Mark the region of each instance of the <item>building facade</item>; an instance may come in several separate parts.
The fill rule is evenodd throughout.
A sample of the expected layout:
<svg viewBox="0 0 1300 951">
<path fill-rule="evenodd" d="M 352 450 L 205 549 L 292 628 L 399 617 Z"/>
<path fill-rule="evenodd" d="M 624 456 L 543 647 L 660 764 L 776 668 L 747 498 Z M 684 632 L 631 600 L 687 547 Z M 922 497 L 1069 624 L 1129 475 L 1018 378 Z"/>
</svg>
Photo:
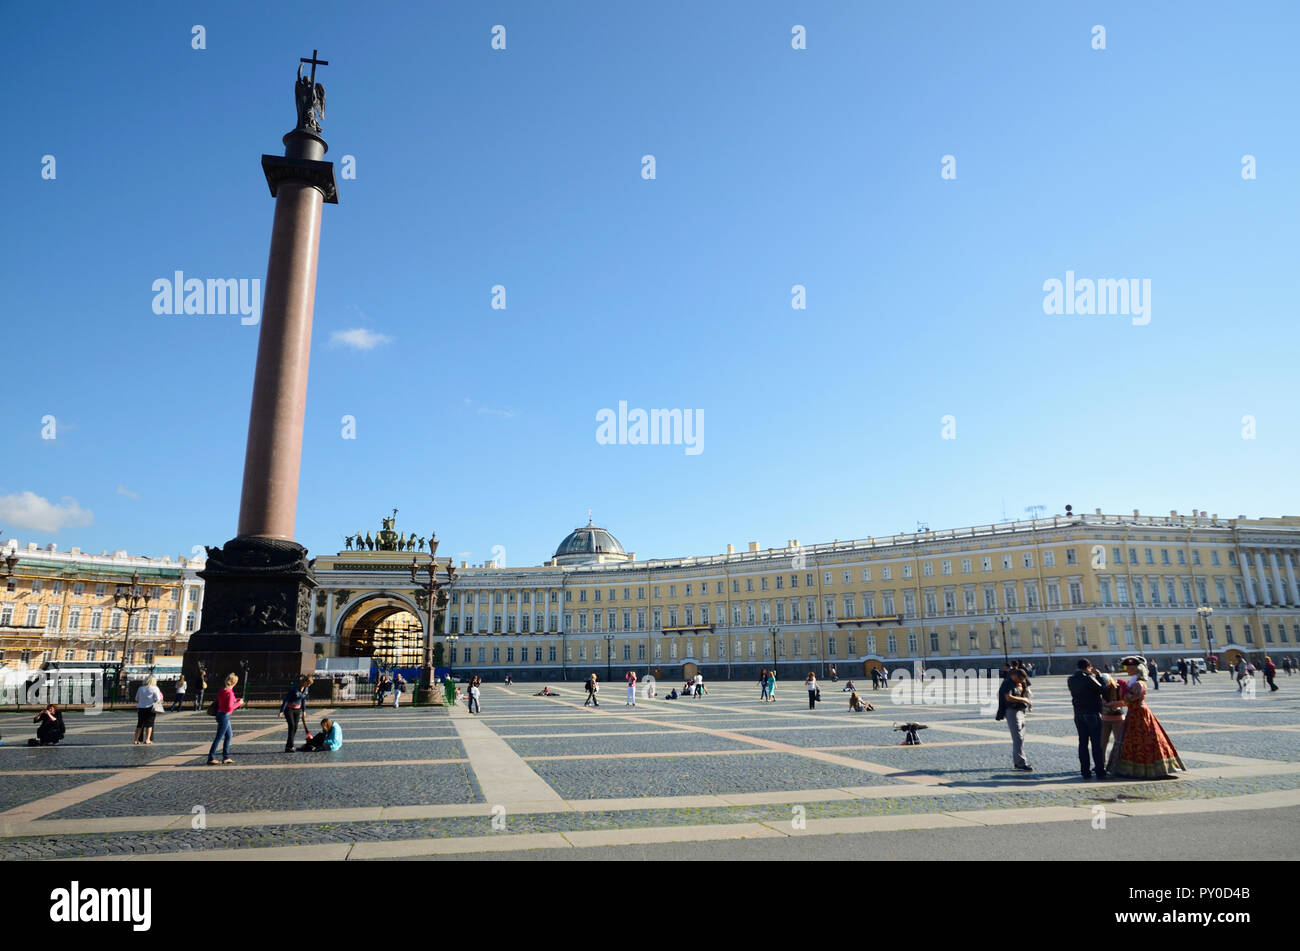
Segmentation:
<svg viewBox="0 0 1300 951">
<path fill-rule="evenodd" d="M 1134 652 L 1160 658 L 1162 667 L 1180 657 L 1219 655 L 1224 662 L 1242 652 L 1254 661 L 1300 655 L 1300 517 L 1223 519 L 1201 512 L 1163 516 L 1081 514 L 804 546 L 792 540 L 786 546 L 696 557 L 636 561 L 609 532 L 588 523 L 565 538 L 548 564 L 535 567 L 460 566 L 434 633 L 456 673 L 474 672 L 487 679 L 581 679 L 589 673 L 620 678 L 627 668 L 676 680 L 700 671 L 715 678 L 750 678 L 775 665 L 787 677 L 836 666 L 841 677 L 859 677 L 875 666 L 998 667 L 1007 656 L 1034 663 L 1037 669 L 1065 674 L 1082 655 L 1100 664 Z M 317 638 L 327 656 L 391 651 L 395 663 L 417 663 L 427 606 L 410 578 L 410 554 L 352 551 L 317 559 Z"/>
<path fill-rule="evenodd" d="M 124 655 L 128 665 L 150 666 L 178 661 L 190 634 L 199 627 L 204 583 L 196 576 L 202 561 L 131 556 L 124 551 L 91 555 L 74 548 L 62 553 L 52 544 L 41 547 L 10 540 L 0 551 L 0 661 L 11 668 L 22 662 L 33 669 L 47 662 L 119 662 Z M 143 597 L 132 602 L 114 596 L 131 583 L 134 575 Z"/>
</svg>

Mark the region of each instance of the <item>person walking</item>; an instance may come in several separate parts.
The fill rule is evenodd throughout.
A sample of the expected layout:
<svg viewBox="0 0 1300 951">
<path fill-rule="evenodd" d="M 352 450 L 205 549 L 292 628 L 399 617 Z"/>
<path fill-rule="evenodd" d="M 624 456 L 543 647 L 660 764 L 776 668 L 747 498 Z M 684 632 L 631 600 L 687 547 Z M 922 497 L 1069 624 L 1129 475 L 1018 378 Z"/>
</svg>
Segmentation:
<svg viewBox="0 0 1300 951">
<path fill-rule="evenodd" d="M 1270 688 L 1271 693 L 1279 689 L 1275 683 L 1276 671 L 1276 667 L 1270 657 L 1266 656 L 1263 670 L 1265 679 Z"/>
<path fill-rule="evenodd" d="M 172 712 L 178 712 L 182 710 L 187 688 L 186 680 L 182 673 L 175 687 L 174 700 L 171 709 Z"/>
<path fill-rule="evenodd" d="M 395 676 L 393 687 L 393 703 L 394 709 L 400 709 L 400 700 L 406 689 L 406 681 L 399 671 Z"/>
<path fill-rule="evenodd" d="M 1199 668 L 1196 662 L 1193 661 L 1188 663 L 1188 671 L 1190 675 L 1192 685 L 1199 685 L 1200 683 Z"/>
<path fill-rule="evenodd" d="M 216 734 L 210 748 L 207 765 L 218 765 L 216 757 L 218 745 L 222 745 L 223 753 L 223 764 L 233 763 L 230 753 L 230 745 L 232 738 L 231 717 L 234 711 L 242 706 L 242 700 L 235 697 L 234 688 L 239 679 L 238 675 L 230 672 L 225 679 L 225 685 L 218 693 L 214 702 L 217 725 Z"/>
<path fill-rule="evenodd" d="M 205 693 L 208 687 L 208 683 L 206 679 L 206 671 L 202 668 L 200 668 L 197 688 L 193 691 L 194 695 L 194 711 L 201 709 Z"/>
<path fill-rule="evenodd" d="M 775 695 L 777 679 L 776 669 L 774 668 L 768 672 L 768 696 L 771 703 L 776 701 Z"/>
<path fill-rule="evenodd" d="M 1239 692 L 1243 691 L 1247 674 L 1245 657 L 1241 654 L 1237 663 L 1233 668 L 1235 675 Z"/>
<path fill-rule="evenodd" d="M 697 672 L 694 678 L 694 695 L 697 699 L 700 695 L 708 693 L 704 686 L 702 673 Z"/>
<path fill-rule="evenodd" d="M 133 745 L 152 745 L 152 737 L 157 712 L 162 708 L 162 693 L 157 686 L 157 678 L 151 674 L 136 692 L 137 724 Z"/>
<path fill-rule="evenodd" d="M 470 687 L 469 692 L 469 712 L 473 714 L 481 713 L 479 705 L 480 690 L 478 678 L 475 678 Z"/>
<path fill-rule="evenodd" d="M 598 691 L 597 680 L 596 674 L 592 673 L 587 680 L 585 686 L 587 697 L 584 703 L 584 707 L 591 705 L 598 707 L 599 705 L 596 695 Z"/>
<path fill-rule="evenodd" d="M 1095 669 L 1085 657 L 1077 661 L 1077 671 L 1067 679 L 1067 686 L 1070 692 L 1074 711 L 1074 721 L 1078 738 L 1078 753 L 1082 777 L 1089 780 L 1094 769 L 1097 780 L 1106 779 L 1104 752 L 1101 741 L 1101 716 L 1106 690 Z M 1090 770 L 1089 753 L 1091 748 L 1092 771 Z"/>
<path fill-rule="evenodd" d="M 628 671 L 625 677 L 627 684 L 627 700 L 625 705 L 632 706 L 636 706 L 636 700 L 635 693 L 637 681 L 637 675 L 632 671 Z"/>
<path fill-rule="evenodd" d="M 996 719 L 1006 719 L 1012 739 L 1012 757 L 1014 769 L 1027 772 L 1033 770 L 1024 755 L 1025 717 L 1031 706 L 1030 699 L 1032 695 L 1027 683 L 1026 671 L 1019 667 L 1011 667 L 999 693 L 999 707 Z"/>
<path fill-rule="evenodd" d="M 808 691 L 809 709 L 815 709 L 816 702 L 819 698 L 820 694 L 815 675 L 810 671 L 806 677 L 805 684 L 806 690 Z"/>
<path fill-rule="evenodd" d="M 297 686 L 289 689 L 283 699 L 279 715 L 286 720 L 287 731 L 286 744 L 284 752 L 291 753 L 295 750 L 294 744 L 299 724 L 301 723 L 306 734 L 310 734 L 306 721 L 306 712 L 309 686 L 314 682 L 312 677 L 304 675 L 299 678 Z"/>
<path fill-rule="evenodd" d="M 1158 690 L 1159 688 L 1158 665 L 1155 658 L 1152 658 L 1147 661 L 1147 665 L 1150 677 L 1151 689 Z"/>
<path fill-rule="evenodd" d="M 768 695 L 768 688 L 767 669 L 761 669 L 759 682 L 760 688 L 760 702 L 766 702 Z"/>
<path fill-rule="evenodd" d="M 837 669 L 833 663 L 830 668 L 830 677 L 832 682 L 838 682 Z"/>
<path fill-rule="evenodd" d="M 1178 660 L 1177 669 L 1180 677 L 1186 686 L 1188 683 L 1188 662 L 1185 658 Z"/>
</svg>

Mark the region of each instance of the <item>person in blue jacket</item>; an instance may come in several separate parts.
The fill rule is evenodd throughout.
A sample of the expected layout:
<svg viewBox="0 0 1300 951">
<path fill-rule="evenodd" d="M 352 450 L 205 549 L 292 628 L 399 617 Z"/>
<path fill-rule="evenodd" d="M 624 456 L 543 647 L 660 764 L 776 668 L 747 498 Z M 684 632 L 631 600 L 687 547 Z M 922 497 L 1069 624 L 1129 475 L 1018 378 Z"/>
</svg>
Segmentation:
<svg viewBox="0 0 1300 951">
<path fill-rule="evenodd" d="M 341 725 L 327 717 L 321 720 L 321 731 L 311 737 L 300 751 L 336 751 L 340 749 L 342 744 L 342 736 Z"/>
</svg>

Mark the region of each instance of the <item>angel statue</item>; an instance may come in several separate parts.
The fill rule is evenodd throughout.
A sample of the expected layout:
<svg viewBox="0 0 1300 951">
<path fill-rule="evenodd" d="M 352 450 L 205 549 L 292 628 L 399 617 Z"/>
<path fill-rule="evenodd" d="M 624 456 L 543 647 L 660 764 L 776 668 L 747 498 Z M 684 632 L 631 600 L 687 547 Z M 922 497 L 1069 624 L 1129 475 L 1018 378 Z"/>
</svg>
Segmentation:
<svg viewBox="0 0 1300 951">
<path fill-rule="evenodd" d="M 295 89 L 295 95 L 298 117 L 297 128 L 319 134 L 322 130 L 316 118 L 316 113 L 323 119 L 325 114 L 325 91 L 323 85 L 319 83 L 313 84 L 312 79 L 302 76 L 302 64 L 300 64 Z"/>
</svg>

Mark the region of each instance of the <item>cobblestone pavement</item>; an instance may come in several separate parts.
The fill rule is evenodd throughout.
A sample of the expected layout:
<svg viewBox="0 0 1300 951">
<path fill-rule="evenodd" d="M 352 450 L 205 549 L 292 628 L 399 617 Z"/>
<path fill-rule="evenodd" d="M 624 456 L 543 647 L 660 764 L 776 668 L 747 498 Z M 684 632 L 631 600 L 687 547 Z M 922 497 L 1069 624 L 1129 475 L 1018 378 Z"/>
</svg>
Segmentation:
<svg viewBox="0 0 1300 951">
<path fill-rule="evenodd" d="M 1200 687 L 1166 683 L 1149 701 L 1191 770 L 1178 781 L 1084 783 L 1079 773 L 1072 713 L 1063 677 L 1037 678 L 1026 748 L 1035 773 L 1013 771 L 1006 728 L 976 707 L 894 703 L 889 691 L 863 691 L 877 710 L 854 715 L 834 684 L 814 711 L 799 684 L 782 684 L 776 703 L 760 703 L 750 683 L 712 683 L 708 697 L 670 701 L 640 697 L 632 708 L 616 684 L 604 690 L 601 708 L 585 708 L 577 685 L 561 685 L 558 699 L 534 697 L 533 685 L 485 686 L 482 716 L 473 718 L 462 708 L 353 709 L 340 712 L 345 747 L 336 753 L 283 753 L 284 723 L 267 710 L 237 713 L 231 766 L 205 766 L 213 721 L 195 712 L 160 715 L 154 746 L 132 746 L 133 715 L 68 716 L 68 738 L 57 748 L 27 748 L 31 714 L 0 713 L 0 859 L 238 854 L 249 858 L 332 857 L 368 858 L 772 836 L 812 832 L 828 833 L 1010 822 L 1077 822 L 1083 830 L 1097 805 L 1126 814 L 1207 811 L 1218 823 L 1247 808 L 1300 805 L 1300 703 L 1289 689 L 1244 699 L 1224 676 L 1209 675 Z M 490 802 L 482 789 L 553 791 L 547 800 Z M 926 724 L 920 747 L 900 746 L 895 725 L 912 720 Z M 1300 857 L 1300 832 L 1288 829 L 1294 854 Z"/>
</svg>

